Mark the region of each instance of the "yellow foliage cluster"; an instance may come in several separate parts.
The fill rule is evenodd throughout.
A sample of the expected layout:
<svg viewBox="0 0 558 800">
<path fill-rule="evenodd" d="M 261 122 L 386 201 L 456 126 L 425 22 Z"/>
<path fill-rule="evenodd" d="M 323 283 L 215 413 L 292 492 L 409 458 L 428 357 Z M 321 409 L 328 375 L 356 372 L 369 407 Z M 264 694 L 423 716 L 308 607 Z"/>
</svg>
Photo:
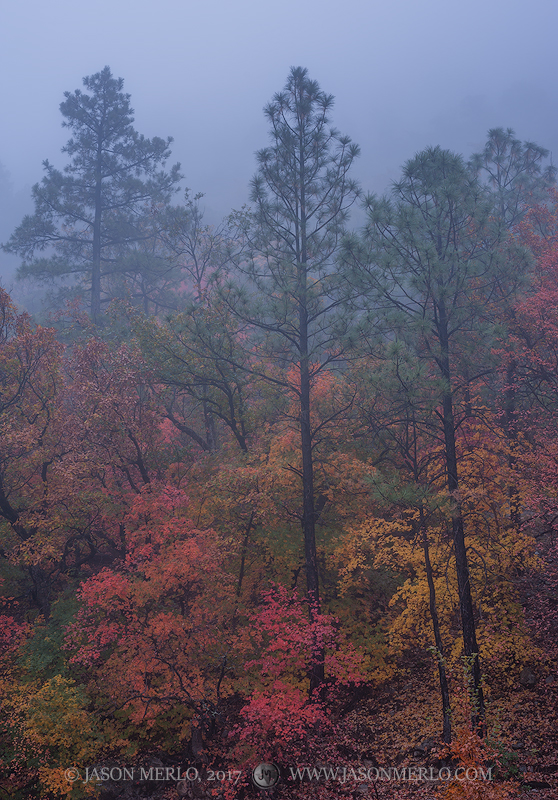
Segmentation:
<svg viewBox="0 0 558 800">
<path fill-rule="evenodd" d="M 89 700 L 72 679 L 57 675 L 43 682 L 36 680 L 17 680 L 13 678 L 3 682 L 1 689 L 3 714 L 8 714 L 17 736 L 16 740 L 20 751 L 16 757 L 27 757 L 28 763 L 36 763 L 36 775 L 44 789 L 58 796 L 77 798 L 91 793 L 91 787 L 79 781 L 75 783 L 68 781 L 65 771 L 71 768 L 81 768 L 94 762 L 103 746 L 103 737 L 99 729 L 99 720 L 87 710 Z M 17 763 L 13 766 L 17 774 Z"/>
<path fill-rule="evenodd" d="M 350 527 L 333 557 L 339 574 L 339 592 L 345 596 L 371 592 L 372 571 L 378 570 L 393 576 L 397 583 L 385 612 L 386 632 L 392 657 L 399 657 L 411 647 L 429 648 L 434 643 L 424 549 L 426 540 L 432 570 L 437 610 L 446 654 L 454 664 L 462 655 L 458 593 L 455 573 L 451 527 L 452 510 L 458 502 L 466 524 L 466 542 L 473 600 L 477 614 L 478 639 L 484 668 L 496 689 L 515 681 L 523 665 L 541 657 L 527 632 L 515 582 L 522 570 L 538 566 L 530 533 L 511 525 L 509 485 L 513 482 L 508 466 L 507 444 L 495 434 L 489 435 L 484 424 L 472 422 L 463 428 L 459 440 L 460 498 L 449 498 L 444 489 L 443 474 L 433 457 L 430 486 L 425 473 L 423 486 L 407 492 L 401 486 L 401 501 L 384 506 L 376 515 Z"/>
</svg>

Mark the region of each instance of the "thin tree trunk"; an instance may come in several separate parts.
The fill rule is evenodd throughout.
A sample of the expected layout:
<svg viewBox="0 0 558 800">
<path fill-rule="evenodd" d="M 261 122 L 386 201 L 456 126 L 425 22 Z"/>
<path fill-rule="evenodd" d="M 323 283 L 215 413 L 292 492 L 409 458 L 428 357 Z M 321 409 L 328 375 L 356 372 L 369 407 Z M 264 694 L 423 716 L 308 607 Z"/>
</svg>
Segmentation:
<svg viewBox="0 0 558 800">
<path fill-rule="evenodd" d="M 100 144 L 97 156 L 97 170 L 95 188 L 95 206 L 93 230 L 92 255 L 91 292 L 91 315 L 93 323 L 97 325 L 100 323 L 101 313 L 101 233 L 102 211 L 102 190 L 101 159 Z"/>
<path fill-rule="evenodd" d="M 429 604 L 437 653 L 437 660 L 442 704 L 443 716 L 443 731 L 442 738 L 445 743 L 451 743 L 451 714 L 449 690 L 445 665 L 444 647 L 441 635 L 437 610 L 435 589 L 429 551 L 428 531 L 423 507 L 421 506 L 419 512 L 426 572 L 429 591 Z"/>
<path fill-rule="evenodd" d="M 209 405 L 204 396 L 202 404 L 203 409 L 204 425 L 206 436 L 206 440 L 208 444 L 210 452 L 215 452 L 217 449 L 215 421 L 209 409 Z M 203 388 L 204 395 L 207 393 L 207 387 L 204 383 Z"/>
<path fill-rule="evenodd" d="M 516 467 L 517 457 L 517 437 L 516 414 L 515 397 L 516 393 L 513 385 L 513 381 L 517 365 L 513 358 L 508 364 L 506 375 L 504 428 L 508 441 L 509 446 L 508 465 L 512 476 Z M 508 493 L 510 505 L 510 513 L 511 525 L 518 532 L 521 525 L 521 500 L 518 488 L 515 482 L 512 478 L 508 487 Z"/>
<path fill-rule="evenodd" d="M 249 520 L 247 524 L 241 549 L 241 559 L 236 593 L 237 597 L 240 597 L 245 573 L 245 565 L 248 546 L 249 539 L 255 513 L 252 510 Z"/>
<path fill-rule="evenodd" d="M 314 469 L 311 422 L 311 389 L 310 372 L 307 289 L 308 257 L 306 222 L 306 177 L 305 173 L 306 161 L 305 148 L 301 125 L 299 136 L 299 160 L 300 200 L 296 225 L 297 229 L 297 256 L 299 319 L 300 379 L 300 423 L 303 495 L 303 518 L 302 523 L 304 543 L 307 589 L 311 619 L 320 612 L 319 578 L 317 562 L 316 535 L 316 518 L 314 488 Z M 310 674 L 310 693 L 315 692 L 325 681 L 325 649 L 315 641 L 313 645 L 312 663 Z"/>
<path fill-rule="evenodd" d="M 310 381 L 308 357 L 306 354 L 301 360 L 300 371 L 301 384 L 300 399 L 300 424 L 302 463 L 303 503 L 303 516 L 302 523 L 304 543 L 307 591 L 310 607 L 311 620 L 320 610 L 319 577 L 317 563 L 316 536 L 315 530 L 316 520 L 314 490 L 314 481 L 312 440 L 310 416 Z M 324 652 L 322 647 L 315 644 L 310 675 L 310 692 L 316 689 L 324 682 Z"/>
<path fill-rule="evenodd" d="M 440 317 L 439 326 L 441 357 L 439 363 L 446 386 L 443 397 L 443 425 L 445 445 L 445 454 L 448 491 L 453 504 L 452 513 L 452 529 L 461 618 L 464 653 L 468 661 L 471 672 L 473 698 L 473 727 L 482 734 L 484 729 L 485 709 L 481 681 L 479 650 L 477 642 L 467 554 L 465 540 L 464 522 L 459 494 L 459 487 L 455 432 L 455 426 L 449 354 L 449 341 L 447 319 L 444 305 L 440 302 L 439 309 Z"/>
</svg>

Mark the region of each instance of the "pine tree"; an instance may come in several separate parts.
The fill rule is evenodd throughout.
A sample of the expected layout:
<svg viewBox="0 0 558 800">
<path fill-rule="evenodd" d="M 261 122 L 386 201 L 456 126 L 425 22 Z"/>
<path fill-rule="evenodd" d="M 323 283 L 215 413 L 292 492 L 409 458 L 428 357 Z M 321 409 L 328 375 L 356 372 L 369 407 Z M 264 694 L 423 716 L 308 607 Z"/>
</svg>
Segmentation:
<svg viewBox="0 0 558 800">
<path fill-rule="evenodd" d="M 513 129 L 494 128 L 490 130 L 483 152 L 474 154 L 469 161 L 469 166 L 472 171 L 484 184 L 490 193 L 496 212 L 504 224 L 510 229 L 519 222 L 530 208 L 546 199 L 546 190 L 555 184 L 556 176 L 556 166 L 544 163 L 550 152 L 536 143 L 527 141 L 523 142 L 516 138 Z"/>
<path fill-rule="evenodd" d="M 433 379 L 437 388 L 439 406 L 429 416 L 429 424 L 437 424 L 436 438 L 443 444 L 447 489 L 452 505 L 449 527 L 452 531 L 461 617 L 464 655 L 472 662 L 472 677 L 482 716 L 483 710 L 479 660 L 466 540 L 465 521 L 460 499 L 460 476 L 456 443 L 457 433 L 464 419 L 472 413 L 468 388 L 492 367 L 490 360 L 491 313 L 514 287 L 523 251 L 515 251 L 509 242 L 504 253 L 505 226 L 491 214 L 492 205 L 481 185 L 459 155 L 434 147 L 419 153 L 404 166 L 402 179 L 393 188 L 393 199 L 370 197 L 367 202 L 368 222 L 360 242 L 354 239 L 346 254 L 355 264 L 355 280 L 360 282 L 385 341 L 401 341 L 417 360 L 430 365 L 433 374 L 426 389 L 431 393 Z"/>
<path fill-rule="evenodd" d="M 24 260 L 18 275 L 49 281 L 68 276 L 83 286 L 90 295 L 91 317 L 96 324 L 100 321 L 103 302 L 110 300 L 109 281 L 129 246 L 153 236 L 153 225 L 145 225 L 145 218 L 153 204 L 168 204 L 181 178 L 178 163 L 166 172 L 163 167 L 169 156 L 171 139 L 145 138 L 134 130 L 130 95 L 123 93 L 123 79 L 113 77 L 108 65 L 100 72 L 82 79 L 86 91 L 65 92 L 65 98 L 60 107 L 64 120 L 62 124 L 71 131 L 71 137 L 62 150 L 71 161 L 60 171 L 48 162 L 44 161 L 45 177 L 33 187 L 34 214 L 25 218 L 5 246 L 6 251 L 18 254 Z"/>
<path fill-rule="evenodd" d="M 316 439 L 311 420 L 313 387 L 318 375 L 342 357 L 341 338 L 347 327 L 347 318 L 341 312 L 346 294 L 335 262 L 350 207 L 358 195 L 358 187 L 347 175 L 360 149 L 328 124 L 333 97 L 323 92 L 316 81 L 310 80 L 306 68 L 292 68 L 283 92 L 276 94 L 264 111 L 270 124 L 271 145 L 257 153 L 258 170 L 252 182 L 253 217 L 244 233 L 250 245 L 250 256 L 242 267 L 241 288 L 231 288 L 222 296 L 235 316 L 250 327 L 257 339 L 257 352 L 266 354 L 279 368 L 292 367 L 291 375 L 297 377 L 282 388 L 297 397 L 298 417 L 295 423 L 300 437 L 302 500 L 301 518 L 307 588 L 312 607 L 319 611 L 319 582 L 316 546 L 316 522 L 319 515 L 314 490 L 314 450 Z M 311 678 L 313 688 L 320 683 L 318 669 Z M 279 388 L 282 382 L 275 372 L 272 383 Z"/>
</svg>

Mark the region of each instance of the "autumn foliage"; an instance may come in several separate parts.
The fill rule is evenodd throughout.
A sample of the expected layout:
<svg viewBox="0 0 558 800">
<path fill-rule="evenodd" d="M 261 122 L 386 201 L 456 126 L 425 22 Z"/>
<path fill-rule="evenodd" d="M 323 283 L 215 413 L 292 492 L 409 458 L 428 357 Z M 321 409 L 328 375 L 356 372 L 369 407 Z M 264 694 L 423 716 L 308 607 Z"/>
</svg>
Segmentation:
<svg viewBox="0 0 558 800">
<path fill-rule="evenodd" d="M 56 329 L 37 326 L 0 292 L 0 614 L 1 792 L 17 800 L 98 794 L 98 786 L 68 781 L 65 770 L 103 763 L 144 764 L 146 759 L 195 765 L 198 770 L 244 770 L 238 786 L 219 787 L 226 798 L 257 796 L 248 774 L 260 761 L 277 763 L 285 779 L 274 789 L 277 797 L 346 797 L 349 792 L 403 800 L 408 796 L 499 800 L 519 796 L 521 775 L 512 769 L 520 752 L 525 770 L 537 770 L 516 712 L 532 702 L 542 716 L 545 690 L 555 697 L 558 567 L 558 195 L 552 191 L 549 202 L 528 212 L 513 235 L 533 254 L 523 287 L 492 304 L 485 314 L 498 314 L 487 340 L 482 372 L 470 375 L 465 342 L 458 342 L 452 408 L 459 491 L 448 490 L 446 387 L 427 354 L 399 341 L 362 345 L 344 363 L 332 346 L 302 368 L 300 358 L 266 358 L 264 346 L 227 306 L 226 283 L 216 272 L 204 288 L 204 306 L 171 320 L 145 319 L 128 309 L 133 333 L 123 339 L 115 326 L 60 341 Z M 389 786 L 369 777 L 344 785 L 325 775 L 294 785 L 289 767 L 308 763 L 372 769 L 408 766 L 494 768 L 494 780 Z M 464 646 L 452 524 L 462 518 L 487 717 L 475 727 L 474 690 L 461 680 Z M 308 520 L 300 401 L 302 377 L 308 372 L 311 407 L 304 422 L 309 432 L 319 595 L 307 591 L 302 527 Z M 441 745 L 442 713 L 437 676 L 444 671 L 448 679 L 452 742 Z M 215 796 L 218 788 L 202 782 L 205 796 Z"/>
</svg>

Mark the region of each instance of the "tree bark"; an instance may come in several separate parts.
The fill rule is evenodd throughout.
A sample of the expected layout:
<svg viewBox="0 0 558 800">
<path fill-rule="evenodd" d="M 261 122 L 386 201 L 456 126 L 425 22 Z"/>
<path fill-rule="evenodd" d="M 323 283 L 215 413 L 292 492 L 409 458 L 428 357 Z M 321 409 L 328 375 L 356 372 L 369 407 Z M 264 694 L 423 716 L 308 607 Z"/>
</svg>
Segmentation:
<svg viewBox="0 0 558 800">
<path fill-rule="evenodd" d="M 451 712 L 449 690 L 445 665 L 444 650 L 437 611 L 435 589 L 429 551 L 428 531 L 423 507 L 421 506 L 419 512 L 426 572 L 429 591 L 429 605 L 435 641 L 443 715 L 443 731 L 442 738 L 445 743 L 451 743 Z"/>
<path fill-rule="evenodd" d="M 442 401 L 446 467 L 448 491 L 452 502 L 452 529 L 462 628 L 464 654 L 468 661 L 471 672 L 473 699 L 473 726 L 482 734 L 484 726 L 485 711 L 481 680 L 479 650 L 477 642 L 467 554 L 465 540 L 464 522 L 459 492 L 458 466 L 457 462 L 454 413 L 450 363 L 448 326 L 445 305 L 439 302 L 439 334 L 441 353 L 439 364 L 445 383 L 445 389 Z"/>
<path fill-rule="evenodd" d="M 99 142 L 97 157 L 97 165 L 95 179 L 95 202 L 92 245 L 92 264 L 91 287 L 91 315 L 93 323 L 97 326 L 100 322 L 101 314 L 101 233 L 102 211 L 102 181 L 101 168 L 102 160 L 101 145 Z"/>
</svg>

